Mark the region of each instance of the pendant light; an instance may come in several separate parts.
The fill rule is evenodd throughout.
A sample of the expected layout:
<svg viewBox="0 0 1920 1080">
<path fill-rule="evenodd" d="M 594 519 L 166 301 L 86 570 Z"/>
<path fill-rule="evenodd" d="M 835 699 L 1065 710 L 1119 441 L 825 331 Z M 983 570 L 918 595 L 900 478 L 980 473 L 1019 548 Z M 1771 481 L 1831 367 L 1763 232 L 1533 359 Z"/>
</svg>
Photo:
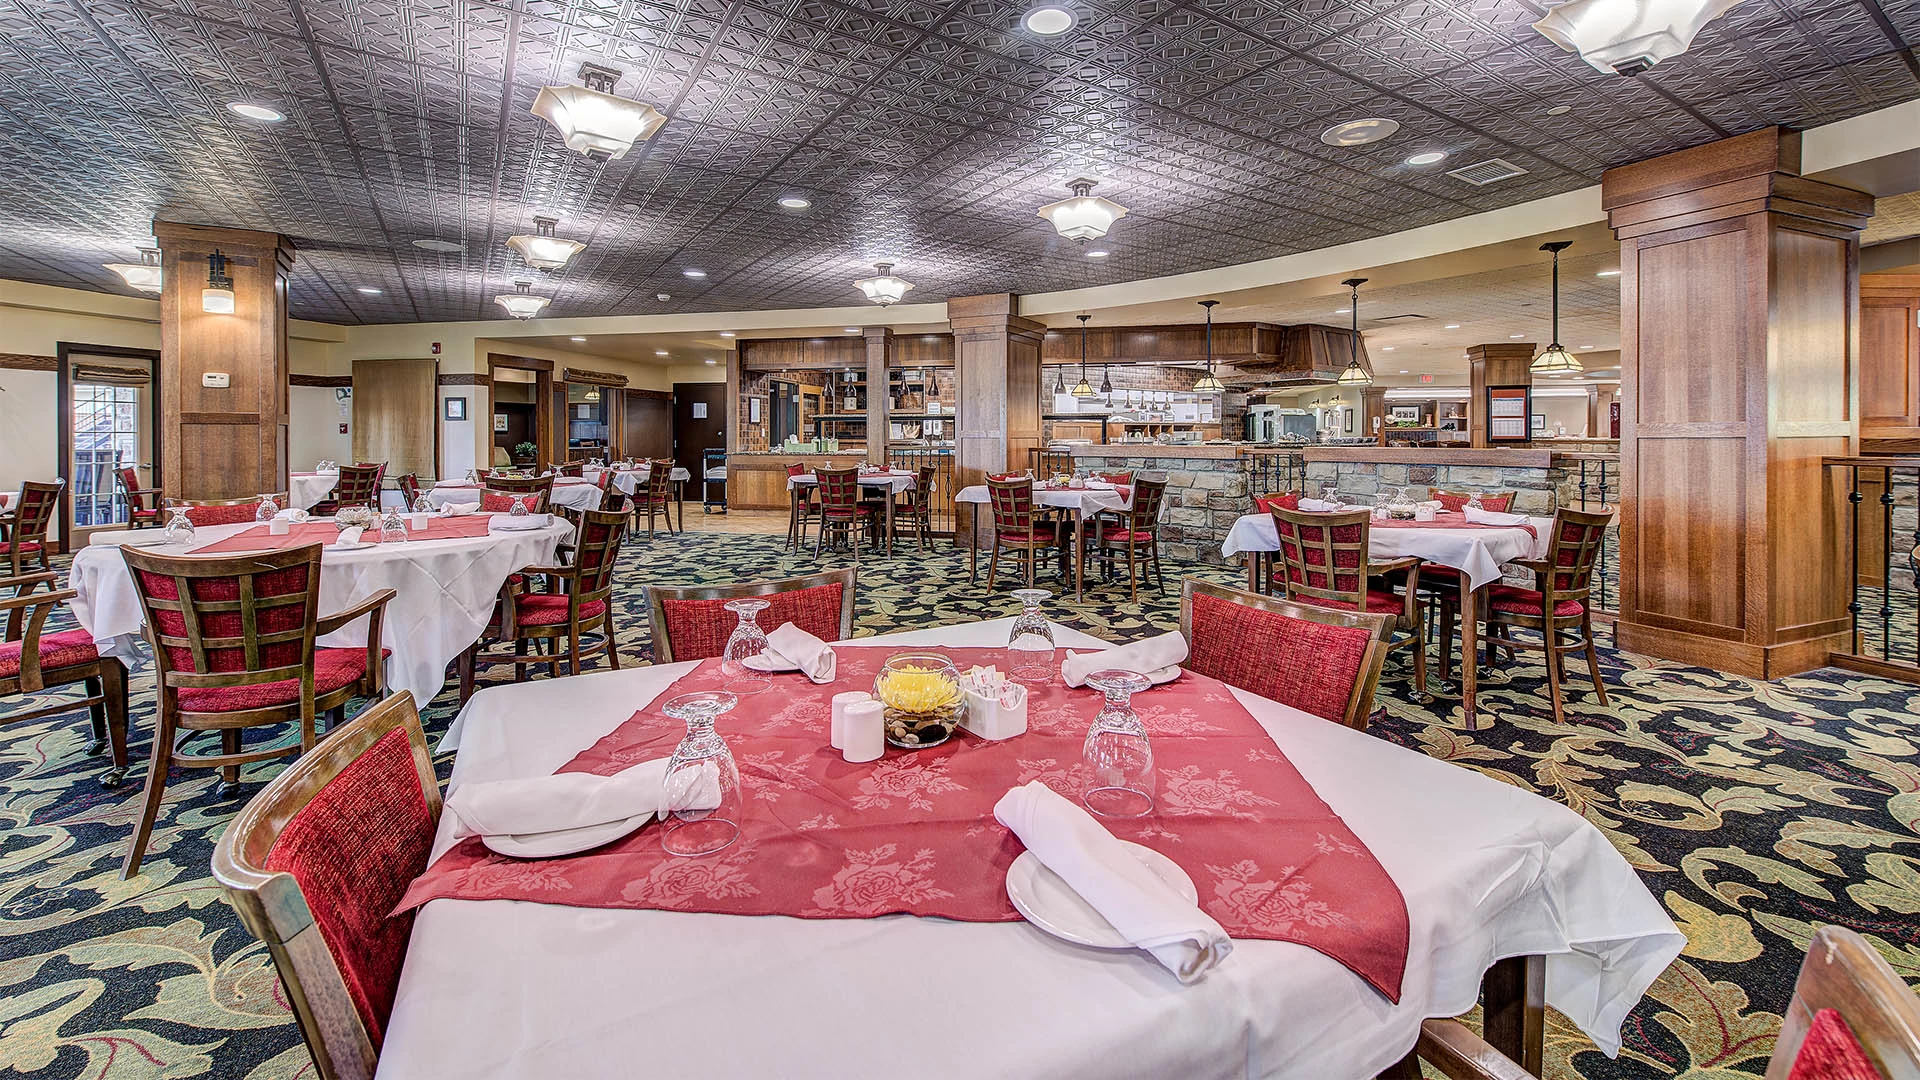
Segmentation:
<svg viewBox="0 0 1920 1080">
<path fill-rule="evenodd" d="M 226 272 L 228 259 L 217 249 L 208 258 L 209 269 L 208 283 L 202 294 L 202 308 L 205 313 L 230 314 L 236 311 L 236 300 L 231 277 Z"/>
<path fill-rule="evenodd" d="M 1082 176 L 1068 183 L 1073 197 L 1038 208 L 1038 215 L 1048 220 L 1062 237 L 1083 243 L 1104 236 L 1115 222 L 1128 214 L 1127 208 L 1104 198 L 1090 195 L 1097 181 Z"/>
<path fill-rule="evenodd" d="M 534 234 L 518 234 L 508 238 L 507 246 L 519 254 L 528 265 L 547 273 L 563 268 L 571 258 L 585 247 L 584 243 L 557 237 L 554 232 L 559 220 L 549 216 L 536 216 Z"/>
<path fill-rule="evenodd" d="M 1583 371 L 1583 366 L 1558 340 L 1558 261 L 1560 252 L 1572 244 L 1568 241 L 1557 241 L 1543 244 L 1539 250 L 1550 251 L 1553 257 L 1552 280 L 1552 336 L 1550 345 L 1530 364 L 1530 370 L 1535 373 L 1558 375 Z"/>
<path fill-rule="evenodd" d="M 1090 314 L 1082 314 L 1077 316 L 1081 324 L 1082 334 L 1082 350 L 1080 379 L 1071 392 L 1075 398 L 1090 398 L 1096 396 L 1087 376 L 1087 357 L 1088 349 L 1087 324 L 1091 317 Z"/>
<path fill-rule="evenodd" d="M 619 70 L 584 62 L 579 70 L 580 85 L 548 86 L 540 90 L 529 111 L 550 123 L 560 134 L 568 147 L 594 160 L 622 159 L 636 143 L 648 139 L 663 126 L 667 118 L 649 104 L 616 96 L 611 92 L 621 74 Z"/>
<path fill-rule="evenodd" d="M 515 281 L 515 292 L 494 297 L 494 301 L 516 319 L 527 320 L 537 316 L 550 302 L 550 298 L 530 294 L 531 281 Z"/>
<path fill-rule="evenodd" d="M 140 262 L 131 264 L 123 263 L 104 264 L 106 268 L 115 272 L 132 288 L 147 293 L 160 293 L 164 284 L 159 249 L 152 247 L 139 247 Z"/>
<path fill-rule="evenodd" d="M 1113 390 L 1108 370 L 1108 362 L 1103 358 L 1102 370 L 1103 374 L 1103 380 L 1100 389 L 1101 396 L 1110 398 Z"/>
<path fill-rule="evenodd" d="M 1211 317 L 1212 308 L 1220 302 L 1210 299 L 1198 302 L 1206 311 L 1206 372 L 1194 386 L 1194 391 L 1200 393 L 1224 393 L 1225 387 L 1216 376 L 1213 369 L 1213 337 Z"/>
<path fill-rule="evenodd" d="M 1055 395 L 1063 395 L 1067 393 L 1067 389 L 1064 383 L 1063 374 L 1064 366 L 1056 366 L 1056 383 L 1053 391 Z"/>
<path fill-rule="evenodd" d="M 1351 332 L 1350 341 L 1350 363 L 1337 379 L 1338 384 L 1344 386 L 1367 386 L 1373 382 L 1371 374 L 1358 363 L 1357 357 L 1360 334 L 1358 327 L 1358 287 L 1369 279 L 1355 277 L 1343 281 L 1350 289 Z"/>
<path fill-rule="evenodd" d="M 590 384 L 583 395 L 583 400 L 588 403 L 598 403 L 601 399 L 601 393 L 599 387 L 594 384 Z"/>
<path fill-rule="evenodd" d="M 1543 18 L 1532 25 L 1535 30 L 1563 49 L 1573 53 L 1599 71 L 1633 76 L 1667 59 L 1685 53 L 1702 27 L 1737 4 L 1740 0 L 1638 0 L 1629 4 L 1614 0 L 1569 0 L 1549 8 Z"/>
<path fill-rule="evenodd" d="M 872 302 L 886 306 L 898 301 L 915 286 L 892 273 L 893 262 L 880 262 L 875 264 L 876 274 L 873 278 L 857 279 L 854 283 Z"/>
</svg>

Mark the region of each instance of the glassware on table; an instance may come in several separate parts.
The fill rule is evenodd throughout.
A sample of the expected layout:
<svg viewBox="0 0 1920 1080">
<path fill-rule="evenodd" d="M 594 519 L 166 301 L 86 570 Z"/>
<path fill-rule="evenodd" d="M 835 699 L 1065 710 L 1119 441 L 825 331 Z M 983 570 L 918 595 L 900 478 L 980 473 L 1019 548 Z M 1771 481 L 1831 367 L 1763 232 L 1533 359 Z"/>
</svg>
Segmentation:
<svg viewBox="0 0 1920 1080">
<path fill-rule="evenodd" d="M 280 509 L 271 494 L 260 494 L 259 499 L 259 505 L 255 515 L 256 522 L 270 522 L 276 515 Z"/>
<path fill-rule="evenodd" d="M 195 528 L 188 515 L 188 508 L 184 506 L 168 506 L 169 519 L 163 530 L 163 542 L 167 544 L 190 544 L 195 538 Z"/>
<path fill-rule="evenodd" d="M 395 506 L 387 509 L 381 521 L 380 537 L 381 543 L 396 542 L 404 543 L 409 539 L 407 529 L 399 508 Z"/>
<path fill-rule="evenodd" d="M 709 691 L 676 695 L 661 706 L 665 715 L 686 722 L 687 732 L 669 759 L 664 785 L 666 815 L 661 837 L 662 848 L 671 855 L 693 857 L 720 851 L 733 843 L 739 835 L 739 817 L 742 810 L 738 769 L 729 749 L 714 727 L 716 718 L 736 707 L 737 697 L 729 692 Z"/>
<path fill-rule="evenodd" d="M 739 695 L 758 693 L 767 689 L 771 681 L 763 674 L 745 663 L 750 658 L 760 656 L 769 647 L 765 631 L 757 624 L 757 615 L 771 605 L 766 600 L 750 598 L 731 600 L 722 606 L 737 615 L 738 621 L 727 642 L 723 654 L 721 669 L 730 690 Z"/>
<path fill-rule="evenodd" d="M 905 749 L 924 749 L 946 743 L 964 716 L 966 705 L 958 670 L 949 657 L 936 651 L 909 651 L 887 657 L 875 679 L 873 694 L 883 707 L 883 726 L 887 743 Z"/>
<path fill-rule="evenodd" d="M 1465 505 L 1468 508 L 1478 511 L 1483 511 L 1485 508 L 1481 501 L 1479 492 L 1474 491 L 1469 493 L 1468 499 Z"/>
<path fill-rule="evenodd" d="M 530 512 L 524 498 L 517 496 L 511 497 L 509 513 L 509 517 L 527 517 Z"/>
<path fill-rule="evenodd" d="M 469 468 L 466 472 L 465 480 L 469 484 L 477 484 L 479 481 L 479 476 L 476 468 Z"/>
<path fill-rule="evenodd" d="M 1323 481 L 1320 487 L 1320 500 L 1330 503 L 1337 503 L 1339 500 L 1336 483 L 1332 481 Z"/>
<path fill-rule="evenodd" d="M 1148 689 L 1152 684 L 1145 675 L 1121 669 L 1105 669 L 1089 674 L 1086 685 L 1105 694 L 1106 702 L 1090 727 L 1083 745 L 1083 757 L 1088 772 L 1080 794 L 1083 802 L 1093 813 L 1108 817 L 1141 817 L 1153 810 L 1156 782 L 1153 753 L 1145 726 L 1131 705 L 1132 694 Z"/>
<path fill-rule="evenodd" d="M 1024 609 L 1011 626 L 1008 648 L 1008 675 L 1015 681 L 1032 685 L 1043 685 L 1051 679 L 1056 669 L 1055 658 L 1056 646 L 1049 623 L 1041 610 L 1041 605 L 1052 596 L 1050 590 L 1036 589 L 1017 589 L 1011 594 L 1023 603 Z"/>
</svg>

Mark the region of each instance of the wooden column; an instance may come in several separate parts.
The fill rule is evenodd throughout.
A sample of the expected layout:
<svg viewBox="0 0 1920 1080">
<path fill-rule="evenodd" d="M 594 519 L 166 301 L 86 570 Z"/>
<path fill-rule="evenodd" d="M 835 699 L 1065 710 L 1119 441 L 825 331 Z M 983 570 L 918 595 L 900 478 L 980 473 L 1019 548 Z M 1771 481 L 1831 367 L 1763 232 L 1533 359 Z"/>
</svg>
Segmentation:
<svg viewBox="0 0 1920 1080">
<path fill-rule="evenodd" d="M 1860 438 L 1862 453 L 1920 453 L 1920 275 L 1874 274 L 1860 277 Z"/>
<path fill-rule="evenodd" d="M 949 299 L 947 309 L 954 335 L 956 396 L 955 488 L 985 483 L 986 474 L 1025 467 L 1028 449 L 1041 445 L 1040 357 L 1045 325 L 1017 314 L 1018 298 L 1009 292 Z M 976 543 L 989 534 L 991 514 L 979 514 L 974 536 Z"/>
<path fill-rule="evenodd" d="M 1480 344 L 1469 347 L 1470 393 L 1467 412 L 1471 447 L 1490 448 L 1486 390 L 1489 386 L 1531 385 L 1530 366 L 1538 348 L 1535 343 L 1507 341 L 1495 344 Z"/>
<path fill-rule="evenodd" d="M 890 407 L 890 370 L 893 330 L 886 327 L 865 328 L 867 401 L 866 418 L 867 444 L 867 459 L 876 464 L 885 464 L 888 459 L 888 430 Z"/>
<path fill-rule="evenodd" d="M 1605 410 L 1601 403 L 1601 392 L 1598 384 L 1588 383 L 1587 388 L 1587 403 L 1585 437 L 1591 439 L 1604 437 L 1603 428 L 1605 421 Z"/>
<path fill-rule="evenodd" d="M 1356 434 L 1371 438 L 1384 436 L 1385 398 L 1385 388 L 1375 385 L 1367 388 L 1361 393 L 1360 412 L 1357 423 Z"/>
<path fill-rule="evenodd" d="M 291 241 L 279 234 L 154 221 L 153 230 L 162 250 L 164 286 L 161 298 L 161 357 L 158 374 L 164 495 L 174 498 L 201 499 L 235 498 L 287 490 L 288 360 L 286 277 L 295 257 Z M 233 314 L 203 312 L 202 293 L 208 282 L 208 256 L 217 249 L 225 256 L 235 298 Z M 226 376 L 225 387 L 207 386 L 208 376 Z"/>
<path fill-rule="evenodd" d="M 1870 195 L 1799 177 L 1799 135 L 1771 128 L 1604 172 L 1603 205 L 1622 248 L 1622 498 L 1619 645 L 1629 650 L 1755 677 L 1776 678 L 1824 665 L 1831 648 L 1843 646 L 1847 625 L 1842 492 L 1820 459 L 1852 452 L 1857 439 L 1858 234 L 1874 208 Z"/>
</svg>

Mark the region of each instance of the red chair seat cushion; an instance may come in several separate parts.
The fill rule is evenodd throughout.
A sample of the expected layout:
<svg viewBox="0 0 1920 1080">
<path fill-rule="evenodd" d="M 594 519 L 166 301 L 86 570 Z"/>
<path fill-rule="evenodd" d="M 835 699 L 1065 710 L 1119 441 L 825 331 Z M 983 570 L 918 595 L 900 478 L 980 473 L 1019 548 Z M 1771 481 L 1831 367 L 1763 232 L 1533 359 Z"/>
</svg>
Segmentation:
<svg viewBox="0 0 1920 1080">
<path fill-rule="evenodd" d="M 674 662 L 720 657 L 739 618 L 725 607 L 726 597 L 702 600 L 663 600 L 661 613 Z M 756 617 L 759 626 L 769 632 L 789 622 L 828 643 L 841 638 L 842 587 L 838 583 L 758 596 L 770 605 Z"/>
<path fill-rule="evenodd" d="M 1371 634 L 1365 628 L 1330 626 L 1199 593 L 1193 597 L 1189 669 L 1331 721 L 1343 722 L 1352 690 L 1362 676 Z"/>
<path fill-rule="evenodd" d="M 1148 530 L 1129 530 L 1123 525 L 1109 525 L 1103 529 L 1100 535 L 1100 539 L 1106 542 L 1139 544 L 1150 543 L 1154 538 L 1154 533 Z"/>
<path fill-rule="evenodd" d="M 1456 568 L 1432 563 L 1423 563 L 1419 569 L 1419 579 L 1421 584 L 1441 584 L 1451 587 L 1457 587 L 1459 580 L 1459 572 Z"/>
<path fill-rule="evenodd" d="M 10 551 L 24 554 L 38 552 L 42 549 L 42 543 L 38 541 L 10 541 L 0 545 L 0 551 Z"/>
<path fill-rule="evenodd" d="M 1403 611 L 1405 602 L 1401 596 L 1390 591 L 1380 590 L 1368 590 L 1365 611 L 1372 613 L 1383 613 L 1398 614 Z M 1355 604 L 1350 601 L 1299 595 L 1289 597 L 1297 602 L 1314 606 L 1342 610 L 1356 610 Z"/>
<path fill-rule="evenodd" d="M 178 692 L 180 709 L 187 712 L 236 712 L 298 703 L 300 695 L 300 682 L 297 678 L 239 687 L 182 689 Z M 364 648 L 321 648 L 315 650 L 314 679 L 316 696 L 327 694 L 348 686 L 366 675 L 366 652 Z M 391 655 L 391 649 L 382 649 L 383 659 Z"/>
<path fill-rule="evenodd" d="M 1836 1009 L 1826 1008 L 1817 1011 L 1788 1074 L 1788 1080 L 1885 1080 L 1867 1056 L 1841 1014 Z"/>
<path fill-rule="evenodd" d="M 997 529 L 995 534 L 997 542 L 1026 544 L 1039 543 L 1055 543 L 1056 537 L 1052 530 L 1035 528 L 1029 530 Z"/>
<path fill-rule="evenodd" d="M 564 594 L 545 594 L 531 593 L 517 597 L 515 603 L 515 621 L 522 626 L 545 626 L 564 625 L 568 622 L 569 604 L 570 597 Z M 580 618 L 583 623 L 601 616 L 607 610 L 605 601 L 596 600 L 583 603 L 580 608 Z M 498 629 L 497 617 L 490 629 Z"/>
<path fill-rule="evenodd" d="M 157 509 L 140 509 L 136 508 L 130 510 L 130 516 L 134 519 L 158 519 L 160 511 Z"/>
<path fill-rule="evenodd" d="M 1544 598 L 1539 591 L 1503 585 L 1494 585 L 1491 591 L 1489 602 L 1492 610 L 1512 614 L 1541 616 Z M 1553 614 L 1557 617 L 1577 616 L 1583 613 L 1584 607 L 1578 600 L 1566 599 L 1555 603 Z"/>
<path fill-rule="evenodd" d="M 95 662 L 99 657 L 91 635 L 82 628 L 60 632 L 42 635 L 39 640 L 39 661 L 42 669 L 47 670 Z M 0 678 L 11 678 L 19 675 L 24 641 L 0 643 Z"/>
<path fill-rule="evenodd" d="M 876 510 L 876 506 L 869 504 L 861 503 L 850 507 L 842 506 L 837 507 L 831 506 L 823 507 L 821 512 L 824 517 L 831 520 L 849 520 L 871 516 Z"/>
</svg>

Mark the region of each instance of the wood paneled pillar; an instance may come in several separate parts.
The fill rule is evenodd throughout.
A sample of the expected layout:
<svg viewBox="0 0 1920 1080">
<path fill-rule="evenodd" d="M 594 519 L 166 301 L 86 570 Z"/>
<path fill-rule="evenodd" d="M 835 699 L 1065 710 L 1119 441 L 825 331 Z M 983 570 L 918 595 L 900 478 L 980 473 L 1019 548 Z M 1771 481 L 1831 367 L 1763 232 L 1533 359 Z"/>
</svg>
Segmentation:
<svg viewBox="0 0 1920 1080">
<path fill-rule="evenodd" d="M 161 298 L 161 358 L 158 375 L 164 495 L 175 498 L 202 499 L 234 498 L 287 490 L 288 358 L 286 278 L 295 257 L 292 242 L 279 234 L 154 221 L 153 230 L 162 250 L 164 286 Z M 201 294 L 208 284 L 208 256 L 218 249 L 225 257 L 235 299 L 232 314 L 204 312 Z M 224 374 L 226 386 L 208 386 Z"/>
<path fill-rule="evenodd" d="M 1470 443 L 1474 448 L 1487 448 L 1493 445 L 1488 437 L 1487 387 L 1530 385 L 1532 380 L 1530 366 L 1537 349 L 1537 343 L 1507 341 L 1494 344 L 1477 344 L 1469 347 L 1470 389 L 1467 412 Z"/>
<path fill-rule="evenodd" d="M 1771 128 L 1604 172 L 1603 205 L 1622 248 L 1622 491 L 1619 644 L 1625 649 L 1755 677 L 1780 677 L 1824 665 L 1831 648 L 1844 645 L 1847 624 L 1842 493 L 1820 459 L 1853 452 L 1857 438 L 1858 234 L 1874 208 L 1870 195 L 1799 177 L 1799 135 Z"/>
<path fill-rule="evenodd" d="M 984 484 L 986 474 L 1025 467 L 1028 449 L 1041 446 L 1040 359 L 1045 325 L 1017 315 L 1018 297 L 1008 292 L 948 300 L 947 308 L 954 336 L 956 399 L 955 487 Z M 989 534 L 991 514 L 976 514 L 975 543 Z"/>
<path fill-rule="evenodd" d="M 888 436 L 890 405 L 890 373 L 893 330 L 886 327 L 865 328 L 867 401 L 866 418 L 867 458 L 876 464 L 885 464 L 888 458 Z"/>
<path fill-rule="evenodd" d="M 1874 274 L 1860 277 L 1860 437 L 1862 453 L 1920 453 L 1920 275 Z"/>
</svg>

